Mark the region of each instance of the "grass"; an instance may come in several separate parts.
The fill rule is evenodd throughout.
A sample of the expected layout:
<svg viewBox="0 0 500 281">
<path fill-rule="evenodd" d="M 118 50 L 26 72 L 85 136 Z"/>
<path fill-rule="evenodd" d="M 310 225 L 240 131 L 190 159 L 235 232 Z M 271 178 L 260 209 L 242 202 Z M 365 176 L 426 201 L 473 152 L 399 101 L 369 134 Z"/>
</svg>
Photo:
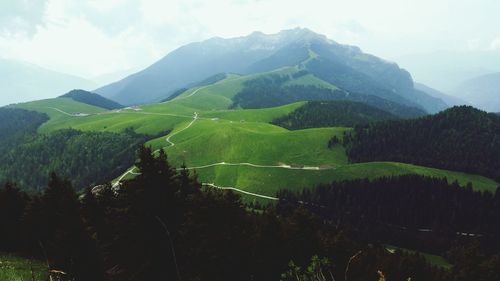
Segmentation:
<svg viewBox="0 0 500 281">
<path fill-rule="evenodd" d="M 42 262 L 38 261 L 32 261 L 16 256 L 8 254 L 0 254 L 0 280 L 5 281 L 31 281 L 32 279 L 31 266 L 33 269 L 33 273 L 36 281 L 43 281 L 47 280 L 47 268 Z"/>
<path fill-rule="evenodd" d="M 72 128 L 87 131 L 104 131 L 119 132 L 132 126 L 138 133 L 156 136 L 168 130 L 173 130 L 171 139 L 176 145 L 171 147 L 165 140 L 166 136 L 152 140 L 147 143 L 155 148 L 165 147 L 171 163 L 178 167 L 184 162 L 188 167 L 205 165 L 222 162 L 237 163 L 246 162 L 262 165 L 298 165 L 319 166 L 331 168 L 317 171 L 291 170 L 279 168 L 259 168 L 244 166 L 217 166 L 197 170 L 200 180 L 222 186 L 232 186 L 248 191 L 273 196 L 282 188 L 299 189 L 333 181 L 410 174 L 418 174 L 442 178 L 447 177 L 449 181 L 458 181 L 462 186 L 471 182 L 476 190 L 485 190 L 494 191 L 499 184 L 485 177 L 394 162 L 378 162 L 354 164 L 348 164 L 344 149 L 340 145 L 332 149 L 327 149 L 327 141 L 334 135 L 340 137 L 349 128 L 320 128 L 291 131 L 269 124 L 273 119 L 289 114 L 305 103 L 299 102 L 273 108 L 240 110 L 227 110 L 232 103 L 231 98 L 241 90 L 245 81 L 262 75 L 275 74 L 291 74 L 299 70 L 295 67 L 286 67 L 269 73 L 244 76 L 232 75 L 212 85 L 190 89 L 171 101 L 140 106 L 140 108 L 109 111 L 65 98 L 50 99 L 15 105 L 19 107 L 47 113 L 51 119 L 40 127 L 40 132 L 48 132 L 65 128 Z M 286 83 L 311 84 L 327 87 L 333 86 L 311 75 L 305 75 Z M 93 115 L 82 117 L 68 116 L 49 107 L 54 107 L 70 113 L 90 113 Z M 188 129 L 183 130 L 192 120 L 195 111 L 200 118 Z"/>
<path fill-rule="evenodd" d="M 198 120 L 187 130 L 175 135 L 171 139 L 176 145 L 170 148 L 164 137 L 153 140 L 148 143 L 155 148 L 165 147 L 171 162 L 176 165 L 185 163 L 189 166 L 196 166 L 219 162 L 247 162 L 264 165 L 278 165 L 282 163 L 290 164 L 317 165 L 327 164 L 332 165 L 345 164 L 347 161 L 344 150 L 340 147 L 331 150 L 327 148 L 328 139 L 333 135 L 341 136 L 346 129 L 342 128 L 322 128 L 294 131 L 290 131 L 270 124 L 257 122 L 236 122 L 220 120 Z M 188 124 L 180 124 L 178 128 L 183 128 Z"/>
<path fill-rule="evenodd" d="M 418 254 L 423 256 L 426 260 L 428 262 L 432 265 L 439 267 L 445 268 L 446 269 L 450 269 L 452 266 L 446 259 L 440 256 L 431 254 L 403 248 L 394 246 L 392 245 L 385 245 L 386 249 L 390 252 L 393 252 L 397 250 L 408 253 L 413 254 Z"/>
<path fill-rule="evenodd" d="M 47 114 L 50 118 L 50 120 L 42 125 L 39 130 L 42 132 L 47 131 L 54 130 L 54 126 L 59 123 L 64 122 L 68 123 L 86 118 L 88 117 L 80 117 L 70 116 L 54 109 L 56 108 L 71 114 L 81 113 L 90 114 L 95 114 L 104 112 L 106 109 L 101 108 L 94 106 L 75 101 L 70 98 L 55 98 L 53 99 L 48 99 L 12 105 L 12 107 L 35 111 Z"/>
<path fill-rule="evenodd" d="M 283 85 L 288 86 L 296 85 L 309 86 L 313 86 L 325 88 L 333 90 L 337 90 L 339 89 L 335 86 L 325 81 L 318 78 L 312 74 L 308 74 L 303 76 L 302 76 L 292 80 L 288 81 Z"/>
</svg>

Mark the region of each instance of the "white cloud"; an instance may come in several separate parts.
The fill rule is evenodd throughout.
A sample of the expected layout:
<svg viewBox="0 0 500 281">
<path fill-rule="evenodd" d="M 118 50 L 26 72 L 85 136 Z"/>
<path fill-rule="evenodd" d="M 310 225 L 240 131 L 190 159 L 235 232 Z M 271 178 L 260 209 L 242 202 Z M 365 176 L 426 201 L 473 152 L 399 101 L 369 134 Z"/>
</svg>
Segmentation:
<svg viewBox="0 0 500 281">
<path fill-rule="evenodd" d="M 492 41 L 490 46 L 491 50 L 500 50 L 500 37 L 498 38 L 497 38 Z"/>
<path fill-rule="evenodd" d="M 31 62 L 63 72 L 89 77 L 105 73 L 146 66 L 180 45 L 214 36 L 229 37 L 245 35 L 257 30 L 269 33 L 298 26 L 307 27 L 341 43 L 358 45 L 366 51 L 391 58 L 407 53 L 452 48 L 468 49 L 481 47 L 478 42 L 485 42 L 496 35 L 496 28 L 500 23 L 495 11 L 500 10 L 500 0 L 477 0 L 481 3 L 463 0 L 382 0 L 378 1 L 364 0 L 315 0 L 301 1 L 279 0 L 167 0 L 41 0 L 37 1 L 23 0 L 1 0 L 0 5 L 0 55 Z M 498 40 L 481 48 L 500 49 Z M 48 4 L 36 7 L 30 4 L 35 2 Z M 477 38 L 472 41 L 466 38 Z"/>
</svg>

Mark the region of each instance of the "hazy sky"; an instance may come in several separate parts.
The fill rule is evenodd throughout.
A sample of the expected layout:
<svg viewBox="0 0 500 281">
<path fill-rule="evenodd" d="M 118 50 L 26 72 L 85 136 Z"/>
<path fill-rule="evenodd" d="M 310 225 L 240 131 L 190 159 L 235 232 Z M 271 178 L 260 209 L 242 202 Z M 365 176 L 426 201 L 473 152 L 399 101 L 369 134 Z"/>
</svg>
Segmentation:
<svg viewBox="0 0 500 281">
<path fill-rule="evenodd" d="M 407 54 L 430 52 L 440 50 L 453 50 L 458 52 L 489 51 L 500 51 L 500 0 L 309 0 L 305 1 L 279 0 L 95 0 L 0 0 L 0 56 L 34 63 L 47 68 L 88 78 L 103 74 L 145 67 L 180 45 L 209 38 L 214 36 L 229 37 L 244 35 L 256 30 L 271 33 L 299 26 L 324 34 L 336 41 L 360 46 L 363 50 L 391 60 Z"/>
</svg>

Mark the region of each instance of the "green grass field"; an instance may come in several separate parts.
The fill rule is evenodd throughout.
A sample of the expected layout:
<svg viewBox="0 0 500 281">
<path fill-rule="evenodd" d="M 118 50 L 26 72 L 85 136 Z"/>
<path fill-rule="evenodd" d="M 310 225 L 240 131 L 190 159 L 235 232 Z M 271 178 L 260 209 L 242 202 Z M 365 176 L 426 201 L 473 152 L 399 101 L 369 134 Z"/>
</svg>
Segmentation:
<svg viewBox="0 0 500 281">
<path fill-rule="evenodd" d="M 34 280 L 39 281 L 43 281 L 47 280 L 47 276 L 48 274 L 46 266 L 42 262 L 38 261 L 30 260 L 8 254 L 0 254 L 0 280 L 5 281 L 32 281 L 32 268 L 33 272 Z"/>
<path fill-rule="evenodd" d="M 499 184 L 485 177 L 394 162 L 380 162 L 353 164 L 348 164 L 344 149 L 340 145 L 328 150 L 327 142 L 334 135 L 340 137 L 348 128 L 320 128 L 291 131 L 268 123 L 274 119 L 288 114 L 305 103 L 299 102 L 273 108 L 241 110 L 227 110 L 232 103 L 231 98 L 242 88 L 244 81 L 266 74 L 258 74 L 249 76 L 230 75 L 223 80 L 211 85 L 189 89 L 171 101 L 120 110 L 109 111 L 64 98 L 45 100 L 16 105 L 18 107 L 48 113 L 51 119 L 40 127 L 40 132 L 45 133 L 64 128 L 71 128 L 89 131 L 106 131 L 119 132 L 131 126 L 139 133 L 157 136 L 171 129 L 170 140 L 174 146 L 166 141 L 167 136 L 154 139 L 146 143 L 156 149 L 165 148 L 170 162 L 178 167 L 184 163 L 189 167 L 203 166 L 221 162 L 230 163 L 247 163 L 272 166 L 289 165 L 294 167 L 307 166 L 319 167 L 319 170 L 297 170 L 272 167 L 232 166 L 222 165 L 195 169 L 201 181 L 222 186 L 229 186 L 273 197 L 280 188 L 299 189 L 333 181 L 407 174 L 418 174 L 442 178 L 447 177 L 449 181 L 458 181 L 462 186 L 471 181 L 475 189 L 494 191 Z M 288 83 L 312 84 L 328 87 L 335 87 L 310 75 L 304 75 Z M 272 74 L 290 74 L 299 70 L 293 66 L 272 72 Z M 72 116 L 53 109 L 55 108 L 68 113 L 88 113 L 90 116 Z M 187 130 L 186 127 L 192 122 L 195 111 L 198 118 Z"/>
</svg>

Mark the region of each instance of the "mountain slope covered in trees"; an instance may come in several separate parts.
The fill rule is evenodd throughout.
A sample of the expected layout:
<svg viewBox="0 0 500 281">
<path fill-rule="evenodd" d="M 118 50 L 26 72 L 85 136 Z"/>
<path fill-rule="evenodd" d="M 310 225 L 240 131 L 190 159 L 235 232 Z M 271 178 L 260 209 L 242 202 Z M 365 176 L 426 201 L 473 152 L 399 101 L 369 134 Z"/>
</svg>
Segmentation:
<svg viewBox="0 0 500 281">
<path fill-rule="evenodd" d="M 26 189 L 42 189 L 48 179 L 50 172 L 57 171 L 63 176 L 70 178 L 74 187 L 80 189 L 93 185 L 104 183 L 116 177 L 133 164 L 137 147 L 145 141 L 144 136 L 137 135 L 132 131 L 119 134 L 103 132 L 84 132 L 68 129 L 45 135 L 33 135 L 17 141 L 15 146 L 5 145 L 0 156 L 0 182 L 15 181 L 22 187 Z"/>
<path fill-rule="evenodd" d="M 118 109 L 124 107 L 118 103 L 111 100 L 105 98 L 97 94 L 90 92 L 82 90 L 73 90 L 61 96 L 61 97 L 66 98 L 70 98 L 76 101 L 95 106 L 100 107 L 106 109 Z"/>
<path fill-rule="evenodd" d="M 276 119 L 272 121 L 273 124 L 292 130 L 309 128 L 328 127 L 352 127 L 356 125 L 360 125 L 367 124 L 371 122 L 395 119 L 399 119 L 396 116 L 380 109 L 362 103 L 347 101 L 316 101 L 312 102 L 308 102 L 287 115 Z"/>
<path fill-rule="evenodd" d="M 451 170 L 480 174 L 496 179 L 500 179 L 500 123 L 500 117 L 468 106 L 461 106 L 452 108 L 438 114 L 413 120 L 390 121 L 372 124 L 365 127 L 358 126 L 352 135 L 346 137 L 344 141 L 347 145 L 347 154 L 350 160 L 355 162 L 378 161 L 397 161 Z"/>
<path fill-rule="evenodd" d="M 320 101 L 345 100 L 361 102 L 391 113 L 397 116 L 408 118 L 421 116 L 426 114 L 424 110 L 395 102 L 373 95 L 366 95 L 347 92 L 337 88 L 335 89 L 324 87 L 320 84 L 306 85 L 292 82 L 301 78 L 298 74 L 307 75 L 307 71 L 293 73 L 292 75 L 281 75 L 277 74 L 263 75 L 256 78 L 247 80 L 243 83 L 243 87 L 237 94 L 232 97 L 233 103 L 230 108 L 242 107 L 240 108 L 261 108 L 277 106 L 299 101 Z"/>
</svg>

